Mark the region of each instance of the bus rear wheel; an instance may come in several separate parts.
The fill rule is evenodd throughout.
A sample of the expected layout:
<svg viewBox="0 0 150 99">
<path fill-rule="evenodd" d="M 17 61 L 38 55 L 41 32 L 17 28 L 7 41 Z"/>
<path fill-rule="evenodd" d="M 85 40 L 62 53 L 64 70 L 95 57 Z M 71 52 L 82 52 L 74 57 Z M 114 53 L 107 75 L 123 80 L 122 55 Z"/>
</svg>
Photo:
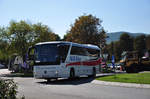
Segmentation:
<svg viewBox="0 0 150 99">
<path fill-rule="evenodd" d="M 92 70 L 92 74 L 90 75 L 88 75 L 88 77 L 92 77 L 95 78 L 96 76 L 96 71 L 95 66 Z"/>
<path fill-rule="evenodd" d="M 47 82 L 51 82 L 51 79 L 50 78 L 45 80 L 47 80 Z"/>
<path fill-rule="evenodd" d="M 71 69 L 70 72 L 70 77 L 68 78 L 73 79 L 75 78 L 75 74 L 74 69 Z"/>
<path fill-rule="evenodd" d="M 93 71 L 92 77 L 96 77 L 96 68 L 94 66 Z"/>
</svg>

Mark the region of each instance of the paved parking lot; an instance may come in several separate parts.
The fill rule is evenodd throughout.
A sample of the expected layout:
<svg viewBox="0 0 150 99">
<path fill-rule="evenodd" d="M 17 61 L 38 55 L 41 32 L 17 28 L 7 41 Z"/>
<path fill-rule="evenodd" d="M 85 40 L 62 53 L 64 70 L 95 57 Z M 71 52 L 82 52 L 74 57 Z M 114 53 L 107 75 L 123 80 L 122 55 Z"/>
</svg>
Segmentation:
<svg viewBox="0 0 150 99">
<path fill-rule="evenodd" d="M 14 79 L 15 83 L 16 81 L 18 85 L 18 97 L 22 97 L 24 95 L 26 99 L 68 99 L 149 99 L 150 95 L 150 88 L 144 88 L 132 87 L 118 86 L 114 86 L 109 84 L 97 83 L 94 79 L 86 77 L 82 77 L 74 80 L 64 79 L 59 79 L 58 81 L 54 81 L 47 83 L 46 80 L 40 79 L 35 79 L 32 77 L 6 77 L 4 78 Z M 0 75 L 9 74 L 10 72 L 6 69 L 0 69 Z M 103 74 L 99 74 L 96 76 L 103 76 Z M 104 75 L 108 75 L 107 73 Z"/>
</svg>

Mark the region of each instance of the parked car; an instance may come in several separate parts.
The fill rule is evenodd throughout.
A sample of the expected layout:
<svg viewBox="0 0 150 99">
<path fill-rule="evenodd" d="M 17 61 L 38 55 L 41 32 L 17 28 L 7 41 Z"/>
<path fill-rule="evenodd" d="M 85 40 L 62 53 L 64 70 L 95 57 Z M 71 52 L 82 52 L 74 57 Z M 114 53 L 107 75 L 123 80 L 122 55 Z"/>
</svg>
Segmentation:
<svg viewBox="0 0 150 99">
<path fill-rule="evenodd" d="M 106 65 L 108 65 L 108 68 L 113 69 L 112 63 L 110 63 Z"/>
<path fill-rule="evenodd" d="M 0 63 L 0 68 L 4 68 L 4 65 Z"/>
</svg>

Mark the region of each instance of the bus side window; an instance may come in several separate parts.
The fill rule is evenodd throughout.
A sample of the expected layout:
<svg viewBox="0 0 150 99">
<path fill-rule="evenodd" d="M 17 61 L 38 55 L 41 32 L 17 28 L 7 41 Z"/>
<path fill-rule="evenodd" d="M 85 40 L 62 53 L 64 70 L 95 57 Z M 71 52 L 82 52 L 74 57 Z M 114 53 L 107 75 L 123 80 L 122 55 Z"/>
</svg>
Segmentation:
<svg viewBox="0 0 150 99">
<path fill-rule="evenodd" d="M 87 50 L 89 54 L 88 56 L 94 57 L 94 59 L 96 59 L 100 57 L 100 51 L 98 50 L 91 49 L 87 49 Z"/>
<path fill-rule="evenodd" d="M 73 46 L 71 50 L 71 54 L 74 55 L 88 56 L 87 55 L 85 48 Z"/>
<path fill-rule="evenodd" d="M 77 47 L 73 46 L 72 45 L 71 54 L 72 55 L 78 55 L 78 51 Z"/>
</svg>

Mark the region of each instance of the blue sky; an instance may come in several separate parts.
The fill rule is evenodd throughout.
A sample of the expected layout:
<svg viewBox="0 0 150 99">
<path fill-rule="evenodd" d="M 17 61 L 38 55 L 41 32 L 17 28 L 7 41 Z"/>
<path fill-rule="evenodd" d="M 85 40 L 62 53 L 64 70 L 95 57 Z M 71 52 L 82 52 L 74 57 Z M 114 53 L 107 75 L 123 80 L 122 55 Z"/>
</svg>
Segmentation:
<svg viewBox="0 0 150 99">
<path fill-rule="evenodd" d="M 13 20 L 17 21 L 24 20 L 33 23 L 41 22 L 42 23 L 49 26 L 52 30 L 54 32 L 58 34 L 62 38 L 65 33 L 66 35 L 66 31 L 70 29 L 70 25 L 74 23 L 77 18 L 85 13 L 87 14 L 91 14 L 102 20 L 103 20 L 102 25 L 107 32 L 128 31 L 128 32 L 139 33 L 146 33 L 150 34 L 150 0 L 0 0 L 0 13 L 1 11 L 0 18 L 0 26 L 8 26 L 10 21 Z"/>
</svg>

